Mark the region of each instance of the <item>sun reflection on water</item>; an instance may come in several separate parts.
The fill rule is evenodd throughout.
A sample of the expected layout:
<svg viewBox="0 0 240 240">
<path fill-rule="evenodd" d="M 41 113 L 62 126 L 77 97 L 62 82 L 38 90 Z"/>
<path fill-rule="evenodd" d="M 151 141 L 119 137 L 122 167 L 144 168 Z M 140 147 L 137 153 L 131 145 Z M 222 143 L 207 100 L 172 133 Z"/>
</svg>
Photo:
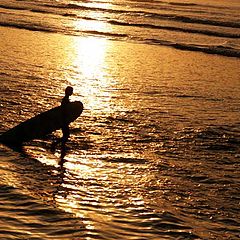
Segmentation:
<svg viewBox="0 0 240 240">
<path fill-rule="evenodd" d="M 144 197 L 137 191 L 138 187 L 137 184 L 141 176 L 137 174 L 139 165 L 133 164 L 135 160 L 142 166 L 142 162 L 137 153 L 127 153 L 115 151 L 113 154 L 98 147 L 89 152 L 81 149 L 76 149 L 66 155 L 60 169 L 61 180 L 54 197 L 55 202 L 58 207 L 81 218 L 86 228 L 91 234 L 99 232 L 103 229 L 109 229 L 109 223 L 115 224 L 119 219 L 126 222 L 131 221 L 128 217 L 132 211 L 141 211 L 144 206 Z M 71 41 L 65 49 L 70 49 L 68 59 L 69 66 L 64 67 L 68 73 L 66 80 L 74 89 L 74 95 L 70 97 L 72 101 L 80 99 L 84 105 L 84 113 L 91 118 L 101 119 L 110 113 L 121 111 L 123 104 L 118 100 L 116 104 L 116 97 L 121 81 L 125 76 L 119 75 L 119 70 L 124 67 L 119 62 L 122 58 L 120 52 L 129 50 L 116 47 L 112 42 L 105 38 L 72 36 Z M 105 128 L 103 133 L 104 137 L 97 135 L 90 136 L 92 141 L 96 145 L 102 141 L 106 137 L 110 139 L 107 149 L 113 147 L 112 130 Z M 104 25 L 89 26 L 86 28 L 93 29 L 104 28 Z M 83 22 L 76 22 L 76 28 L 82 28 Z M 89 24 L 94 24 L 94 21 L 90 21 Z M 80 119 L 84 121 L 83 115 Z M 100 31 L 107 31 L 107 28 Z M 126 71 L 130 70 L 125 66 Z M 84 124 L 89 124 L 85 120 Z M 96 122 L 91 122 L 92 126 Z M 98 125 L 101 122 L 96 121 Z"/>
<path fill-rule="evenodd" d="M 143 197 L 136 191 L 137 187 L 137 181 L 141 177 L 127 171 L 136 170 L 136 166 L 130 163 L 128 164 L 127 169 L 121 163 L 117 161 L 117 158 L 122 156 L 120 154 L 116 155 L 87 155 L 78 153 L 78 155 L 74 154 L 68 154 L 66 157 L 62 167 L 62 176 L 63 180 L 55 194 L 55 202 L 57 206 L 65 211 L 73 214 L 81 219 L 87 232 L 91 235 L 100 233 L 102 229 L 108 230 L 111 224 L 122 219 L 122 221 L 131 222 L 131 219 L 128 219 L 128 215 L 133 211 L 140 211 L 144 209 L 145 202 Z"/>
<path fill-rule="evenodd" d="M 72 63 L 72 67 L 75 74 L 68 79 L 70 83 L 74 88 L 76 98 L 83 97 L 84 107 L 92 112 L 103 108 L 105 112 L 110 110 L 110 106 L 111 94 L 108 88 L 111 88 L 112 82 L 108 75 L 108 68 L 106 59 L 107 41 L 108 40 L 94 37 L 88 37 L 86 38 L 74 38 L 73 42 L 74 54 L 74 58 Z"/>
<path fill-rule="evenodd" d="M 73 100 L 79 100 L 79 97 L 83 102 L 85 111 L 88 110 L 92 113 L 100 110 L 106 112 L 110 111 L 111 94 L 109 90 L 113 83 L 112 79 L 109 76 L 109 69 L 107 57 L 110 46 L 109 45 L 109 41 L 105 38 L 101 38 L 94 36 L 82 37 L 76 36 L 72 38 L 71 49 L 72 61 L 70 65 L 72 75 L 71 73 L 67 80 L 74 88 L 74 93 Z M 85 20 L 81 19 L 74 22 L 74 28 L 82 32 L 86 31 L 94 33 L 95 32 L 101 32 L 110 31 L 109 27 L 106 23 L 97 21 Z M 96 13 L 101 17 L 101 12 Z"/>
<path fill-rule="evenodd" d="M 76 55 L 74 60 L 73 61 L 74 66 L 79 69 L 84 77 L 84 78 L 91 79 L 96 79 L 101 78 L 102 80 L 104 73 L 105 57 L 105 53 L 107 44 L 106 39 L 102 39 L 93 37 L 88 37 L 86 38 L 78 38 L 73 40 L 75 40 L 73 44 L 76 51 L 75 53 Z"/>
</svg>

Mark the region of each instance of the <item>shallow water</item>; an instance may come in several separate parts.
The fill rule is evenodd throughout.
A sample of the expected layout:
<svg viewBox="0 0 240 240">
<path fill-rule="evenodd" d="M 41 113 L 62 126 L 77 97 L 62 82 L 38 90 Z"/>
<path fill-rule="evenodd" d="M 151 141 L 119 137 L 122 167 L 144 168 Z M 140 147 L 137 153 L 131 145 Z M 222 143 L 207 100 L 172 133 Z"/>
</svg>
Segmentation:
<svg viewBox="0 0 240 240">
<path fill-rule="evenodd" d="M 239 195 L 240 185 L 239 179 L 240 143 L 240 81 L 239 58 L 181 50 L 167 47 L 127 40 L 109 39 L 104 36 L 74 36 L 57 32 L 52 33 L 15 28 L 0 27 L 1 40 L 0 49 L 1 72 L 0 99 L 1 118 L 0 133 L 33 116 L 38 113 L 59 105 L 66 85 L 74 86 L 74 95 L 71 100 L 81 100 L 84 105 L 84 111 L 79 119 L 71 124 L 71 137 L 68 142 L 66 156 L 60 161 L 61 148 L 52 155 L 50 148 L 51 141 L 62 134 L 59 131 L 41 140 L 37 140 L 24 144 L 25 154 L 16 152 L 0 144 L 0 197 L 1 201 L 0 214 L 0 239 L 186 239 L 240 239 Z M 186 7 L 178 3 L 178 8 Z M 27 3 L 18 0 L 18 4 Z M 220 1 L 216 1 L 215 10 Z"/>
<path fill-rule="evenodd" d="M 81 100 L 86 108 L 81 117 L 71 125 L 72 133 L 64 161 L 60 163 L 60 149 L 53 155 L 48 149 L 54 136 L 50 136 L 44 140 L 31 142 L 25 145 L 27 156 L 19 154 L 1 146 L 1 197 L 2 201 L 1 216 L 2 225 L 1 236 L 6 239 L 24 238 L 55 239 L 74 239 L 74 235 L 84 239 L 239 239 L 239 144 L 240 140 L 239 119 L 239 60 L 235 59 L 181 51 L 155 46 L 111 41 L 100 38 L 82 38 L 2 28 L 1 33 L 4 37 L 1 59 L 3 63 L 1 84 L 1 115 L 2 121 L 1 132 L 38 113 L 57 105 L 67 84 L 71 84 L 75 91 L 73 99 Z M 58 230 L 64 226 L 64 232 Z M 14 43 L 8 39 L 15 39 Z"/>
</svg>

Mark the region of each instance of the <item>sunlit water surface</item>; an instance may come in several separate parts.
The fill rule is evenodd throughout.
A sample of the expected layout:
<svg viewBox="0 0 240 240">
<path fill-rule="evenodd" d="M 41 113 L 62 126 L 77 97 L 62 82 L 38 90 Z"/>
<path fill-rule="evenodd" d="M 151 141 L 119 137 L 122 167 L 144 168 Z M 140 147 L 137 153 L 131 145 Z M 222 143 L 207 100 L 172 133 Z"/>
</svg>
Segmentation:
<svg viewBox="0 0 240 240">
<path fill-rule="evenodd" d="M 240 99 L 239 59 L 171 49 L 159 46 L 111 41 L 104 38 L 68 36 L 57 34 L 43 33 L 1 27 L 1 52 L 1 132 L 5 131 L 18 123 L 59 104 L 67 85 L 72 85 L 74 89 L 72 100 L 81 100 L 84 105 L 84 111 L 81 117 L 71 125 L 71 137 L 67 145 L 68 149 L 64 160 L 60 163 L 60 148 L 53 155 L 49 150 L 52 139 L 61 135 L 60 131 L 42 140 L 31 141 L 24 146 L 28 156 L 13 151 L 1 145 L 0 177 L 1 181 L 1 220 L 0 235 L 2 239 L 182 239 L 239 239 L 240 235 L 239 195 L 240 125 L 239 119 Z"/>
</svg>

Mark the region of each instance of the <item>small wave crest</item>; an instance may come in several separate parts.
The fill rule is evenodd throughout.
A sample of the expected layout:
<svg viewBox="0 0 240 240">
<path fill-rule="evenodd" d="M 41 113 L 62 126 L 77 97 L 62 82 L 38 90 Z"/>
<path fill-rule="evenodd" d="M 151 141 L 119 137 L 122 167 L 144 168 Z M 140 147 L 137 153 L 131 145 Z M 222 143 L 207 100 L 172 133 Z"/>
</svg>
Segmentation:
<svg viewBox="0 0 240 240">
<path fill-rule="evenodd" d="M 166 19 L 168 20 L 180 22 L 187 23 L 210 25 L 224 27 L 236 28 L 240 28 L 240 24 L 239 22 L 227 21 L 223 21 L 211 19 L 199 18 L 187 16 L 183 16 L 174 14 L 162 14 L 154 13 L 150 13 L 146 15 L 146 17 L 160 19 Z"/>
<path fill-rule="evenodd" d="M 209 128 L 199 132 L 196 136 L 196 142 L 200 142 L 201 144 L 200 143 L 201 148 L 205 149 L 208 151 L 217 151 L 221 152 L 225 151 L 234 152 L 236 153 L 239 152 L 240 136 L 240 132 L 237 126 L 236 127 L 228 126 L 222 126 L 224 127 L 213 128 Z"/>
<path fill-rule="evenodd" d="M 220 45 L 213 46 L 215 45 L 197 45 L 193 44 L 177 43 L 169 41 L 164 40 L 152 39 L 147 39 L 143 41 L 147 42 L 146 43 L 159 45 L 168 46 L 178 49 L 182 50 L 191 51 L 195 51 L 202 52 L 210 54 L 215 54 L 230 57 L 235 57 L 239 58 L 240 56 L 240 51 L 237 49 L 232 48 L 227 46 Z"/>
<path fill-rule="evenodd" d="M 110 20 L 109 23 L 114 25 L 118 25 L 132 27 L 150 28 L 153 29 L 162 29 L 172 31 L 177 31 L 189 33 L 193 33 L 202 34 L 210 36 L 222 37 L 231 38 L 240 38 L 240 34 L 236 33 L 230 33 L 213 31 L 205 29 L 201 29 L 187 28 L 170 26 L 160 25 L 147 24 L 137 23 L 119 22 L 121 21 Z"/>
<path fill-rule="evenodd" d="M 33 31 L 37 31 L 57 33 L 58 31 L 55 29 L 50 28 L 48 27 L 37 25 L 30 24 L 24 23 L 22 23 L 18 22 L 20 23 L 8 22 L 0 22 L 0 26 L 7 27 L 11 27 L 15 28 L 28 30 Z"/>
</svg>

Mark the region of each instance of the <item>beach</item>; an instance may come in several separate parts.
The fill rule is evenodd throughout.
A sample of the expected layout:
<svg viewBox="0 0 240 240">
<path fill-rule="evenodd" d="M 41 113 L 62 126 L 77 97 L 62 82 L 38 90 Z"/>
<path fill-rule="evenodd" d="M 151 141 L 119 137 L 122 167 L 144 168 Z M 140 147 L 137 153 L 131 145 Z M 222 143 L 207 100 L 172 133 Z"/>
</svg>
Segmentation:
<svg viewBox="0 0 240 240">
<path fill-rule="evenodd" d="M 159 30 L 160 23 L 154 22 L 159 28 L 150 27 L 151 33 L 144 33 L 143 27 L 135 24 L 154 24 L 144 22 L 139 18 L 148 11 L 160 18 L 160 12 L 170 8 L 179 14 L 189 8 L 193 14 L 200 9 L 198 21 L 194 16 L 195 24 L 204 24 L 202 15 L 223 7 L 221 1 L 217 1 L 209 7 L 207 0 L 201 7 L 193 1 L 186 3 L 174 2 L 167 4 L 163 1 L 143 4 L 130 1 L 127 15 L 124 11 L 126 2 L 94 2 L 94 6 L 77 5 L 81 1 L 74 1 L 63 6 L 56 2 L 39 1 L 35 3 L 14 1 L 6 2 L 0 1 L 2 17 L 0 29 L 1 93 L 0 99 L 1 113 L 1 133 L 38 114 L 60 105 L 66 86 L 73 86 L 74 92 L 70 101 L 81 101 L 85 108 L 80 117 L 70 125 L 71 133 L 64 159 L 60 160 L 61 148 L 52 153 L 50 147 L 53 140 L 62 135 L 60 130 L 40 139 L 24 143 L 24 153 L 20 153 L 0 143 L 0 224 L 0 239 L 124 239 L 155 239 L 229 239 L 240 239 L 239 189 L 240 137 L 240 80 L 239 42 L 237 20 L 237 3 L 231 1 L 232 5 L 226 9 L 224 25 L 216 27 L 216 19 L 212 20 L 215 26 L 207 31 L 218 31 L 219 36 L 214 35 L 214 48 L 202 44 L 207 34 L 190 32 L 192 38 L 186 38 L 185 31 L 181 37 L 185 39 L 180 46 L 179 29 L 171 32 L 171 38 Z M 131 31 L 123 24 L 124 16 L 132 17 L 133 11 L 137 20 L 131 25 Z M 106 33 L 108 20 L 115 21 L 110 32 Z M 168 40 L 159 44 L 158 34 L 163 34 Z M 217 44 L 227 37 L 229 41 L 221 46 Z M 107 18 L 102 12 L 102 3 L 107 10 Z M 76 17 L 80 10 L 83 20 Z M 90 21 L 89 26 L 80 22 Z M 77 23 L 73 29 L 72 22 Z"/>
</svg>

